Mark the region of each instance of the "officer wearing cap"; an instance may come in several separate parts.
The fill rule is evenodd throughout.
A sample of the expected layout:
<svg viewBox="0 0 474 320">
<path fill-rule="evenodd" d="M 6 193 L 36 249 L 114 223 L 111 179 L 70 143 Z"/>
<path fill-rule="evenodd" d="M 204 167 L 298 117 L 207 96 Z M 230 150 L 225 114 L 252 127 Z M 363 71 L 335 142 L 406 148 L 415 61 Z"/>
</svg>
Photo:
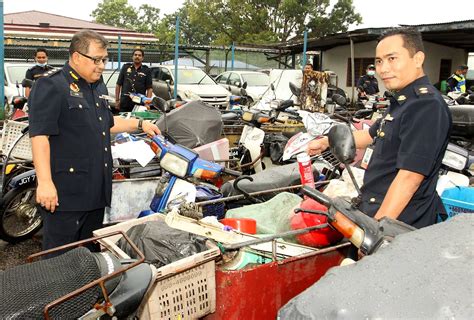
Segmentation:
<svg viewBox="0 0 474 320">
<path fill-rule="evenodd" d="M 388 217 L 400 220 L 418 228 L 436 224 L 437 215 L 446 212 L 435 189 L 442 160 L 448 141 L 451 124 L 450 112 L 442 96 L 430 83 L 423 70 L 424 50 L 420 32 L 408 29 L 392 29 L 382 35 L 376 49 L 376 64 L 377 72 L 387 88 L 395 93 L 386 114 L 368 130 L 353 132 L 357 148 L 366 150 L 362 164 L 367 168 L 364 179 L 360 209 L 367 214 L 377 219 Z M 308 148 L 310 155 L 320 152 L 328 147 L 327 137 L 311 142 Z"/>
<path fill-rule="evenodd" d="M 450 76 L 447 80 L 447 86 L 448 92 L 456 92 L 465 93 L 466 91 L 466 81 L 465 77 L 467 73 L 468 69 L 468 65 L 460 65 L 455 72 L 455 73 Z"/>
<path fill-rule="evenodd" d="M 121 70 L 117 81 L 115 94 L 116 96 L 116 108 L 123 112 L 128 112 L 132 111 L 134 104 L 128 95 L 130 93 L 140 93 L 150 97 L 152 96 L 152 80 L 151 69 L 142 64 L 144 57 L 144 51 L 141 49 L 135 49 L 133 52 L 133 63 L 128 63 L 124 64 Z"/>
<path fill-rule="evenodd" d="M 42 76 L 47 72 L 53 69 L 53 67 L 47 64 L 48 60 L 48 54 L 46 49 L 42 48 L 38 48 L 35 53 L 35 57 L 34 57 L 36 64 L 32 67 L 27 70 L 25 75 L 25 79 L 29 79 L 30 80 L 35 81 Z M 28 97 L 32 88 L 27 84 L 25 84 L 25 96 Z"/>
<path fill-rule="evenodd" d="M 102 73 L 108 58 L 107 51 L 108 43 L 104 37 L 94 31 L 83 30 L 73 36 L 69 49 L 69 60 L 61 70 L 50 71 L 47 76 L 39 79 L 33 88 L 29 101 L 30 105 L 29 124 L 33 155 L 37 178 L 36 198 L 43 216 L 43 250 L 91 237 L 94 230 L 102 227 L 105 206 L 110 206 L 112 187 L 112 160 L 110 144 L 110 133 L 127 132 L 142 130 L 151 136 L 160 132 L 154 124 L 133 119 L 114 118 L 105 97 L 107 90 L 102 78 Z M 90 249 L 96 249 L 92 244 Z"/>
<path fill-rule="evenodd" d="M 375 77 L 375 67 L 373 64 L 369 64 L 371 65 L 368 65 L 366 71 L 366 75 L 360 77 L 357 84 L 357 87 L 359 99 L 364 98 L 368 95 L 375 95 L 379 93 L 378 81 Z"/>
</svg>

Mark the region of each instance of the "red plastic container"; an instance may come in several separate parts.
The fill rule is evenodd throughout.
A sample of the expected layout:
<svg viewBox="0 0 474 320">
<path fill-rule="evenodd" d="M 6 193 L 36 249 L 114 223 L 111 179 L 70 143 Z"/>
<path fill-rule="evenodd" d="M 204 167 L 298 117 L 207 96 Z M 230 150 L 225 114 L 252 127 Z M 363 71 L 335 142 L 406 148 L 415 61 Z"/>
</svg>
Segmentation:
<svg viewBox="0 0 474 320">
<path fill-rule="evenodd" d="M 256 221 L 255 219 L 245 218 L 227 218 L 219 220 L 219 222 L 236 230 L 250 234 L 256 234 Z"/>
<path fill-rule="evenodd" d="M 298 242 L 303 245 L 320 248 L 329 246 L 339 241 L 344 237 L 341 233 L 329 227 L 302 234 L 296 236 Z M 291 219 L 291 229 L 294 230 L 313 226 L 323 224 L 327 222 L 327 216 L 301 212 L 294 215 Z M 300 208 L 312 210 L 327 211 L 326 207 L 312 199 L 308 198 L 301 202 Z"/>
</svg>

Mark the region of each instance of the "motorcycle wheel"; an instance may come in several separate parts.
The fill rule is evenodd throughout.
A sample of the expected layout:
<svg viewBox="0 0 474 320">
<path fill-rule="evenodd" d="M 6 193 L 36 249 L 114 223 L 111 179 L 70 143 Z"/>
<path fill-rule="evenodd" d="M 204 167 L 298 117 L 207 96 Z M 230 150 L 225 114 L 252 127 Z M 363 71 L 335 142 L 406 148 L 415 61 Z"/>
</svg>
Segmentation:
<svg viewBox="0 0 474 320">
<path fill-rule="evenodd" d="M 42 226 L 42 219 L 36 203 L 36 186 L 30 185 L 11 190 L 4 196 L 0 211 L 0 238 L 12 244 L 18 243 L 32 237 Z"/>
</svg>

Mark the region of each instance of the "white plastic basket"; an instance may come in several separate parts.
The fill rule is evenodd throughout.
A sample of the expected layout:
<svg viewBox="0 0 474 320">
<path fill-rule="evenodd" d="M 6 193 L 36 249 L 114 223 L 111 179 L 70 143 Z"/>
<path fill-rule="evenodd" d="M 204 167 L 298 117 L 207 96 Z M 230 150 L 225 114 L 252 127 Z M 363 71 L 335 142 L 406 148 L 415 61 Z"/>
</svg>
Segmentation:
<svg viewBox="0 0 474 320">
<path fill-rule="evenodd" d="M 157 269 L 156 282 L 149 291 L 142 304 L 139 311 L 139 318 L 147 320 L 162 319 L 197 319 L 215 311 L 216 302 L 215 259 L 220 253 L 220 249 L 213 245 L 210 249 L 172 263 Z M 162 214 L 155 214 L 146 217 L 127 221 L 108 227 L 93 231 L 94 237 L 120 230 L 125 232 L 133 226 L 149 221 L 164 220 Z M 121 236 L 120 235 L 99 240 L 102 246 L 115 253 L 119 258 L 128 259 L 128 255 L 115 244 Z"/>
<path fill-rule="evenodd" d="M 23 134 L 22 130 L 28 126 L 28 122 L 20 122 L 8 120 L 4 121 L 2 136 L 1 141 L 1 153 L 5 155 L 9 152 L 17 138 Z M 12 153 L 12 157 L 19 159 L 32 160 L 32 155 L 30 139 L 27 133 L 15 146 Z"/>
</svg>

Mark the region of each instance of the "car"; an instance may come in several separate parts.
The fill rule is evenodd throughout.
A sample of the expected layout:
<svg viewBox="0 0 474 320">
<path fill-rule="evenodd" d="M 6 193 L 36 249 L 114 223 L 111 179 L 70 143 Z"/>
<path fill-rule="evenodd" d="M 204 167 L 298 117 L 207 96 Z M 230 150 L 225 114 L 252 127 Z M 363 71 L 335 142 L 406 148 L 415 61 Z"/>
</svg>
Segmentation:
<svg viewBox="0 0 474 320">
<path fill-rule="evenodd" d="M 219 109 L 226 109 L 229 103 L 230 93 L 215 82 L 212 78 L 199 68 L 187 66 L 178 66 L 177 100 L 185 101 L 200 100 Z M 166 100 L 173 98 L 174 88 L 174 65 L 162 65 L 160 66 L 151 67 L 153 82 L 153 94 Z"/>
<path fill-rule="evenodd" d="M 26 71 L 35 64 L 21 63 L 14 63 L 6 62 L 4 63 L 5 81 L 4 91 L 5 97 L 5 103 L 11 104 L 14 96 L 24 95 L 24 91 L 21 83 L 25 77 Z"/>
<path fill-rule="evenodd" d="M 266 74 L 261 72 L 251 71 L 228 71 L 221 74 L 216 78 L 216 82 L 232 93 L 234 95 L 240 95 L 240 90 L 245 83 L 247 83 L 246 90 L 249 97 L 249 104 L 251 104 L 259 99 L 268 87 L 270 84 L 270 77 Z"/>
<path fill-rule="evenodd" d="M 108 91 L 108 96 L 109 96 L 114 99 L 109 99 L 109 104 L 114 111 L 115 107 L 115 104 L 116 106 L 115 99 L 115 90 L 117 81 L 120 71 L 119 69 L 111 70 L 105 69 L 107 70 L 104 70 L 102 75 L 104 83 L 105 83 Z"/>
</svg>

